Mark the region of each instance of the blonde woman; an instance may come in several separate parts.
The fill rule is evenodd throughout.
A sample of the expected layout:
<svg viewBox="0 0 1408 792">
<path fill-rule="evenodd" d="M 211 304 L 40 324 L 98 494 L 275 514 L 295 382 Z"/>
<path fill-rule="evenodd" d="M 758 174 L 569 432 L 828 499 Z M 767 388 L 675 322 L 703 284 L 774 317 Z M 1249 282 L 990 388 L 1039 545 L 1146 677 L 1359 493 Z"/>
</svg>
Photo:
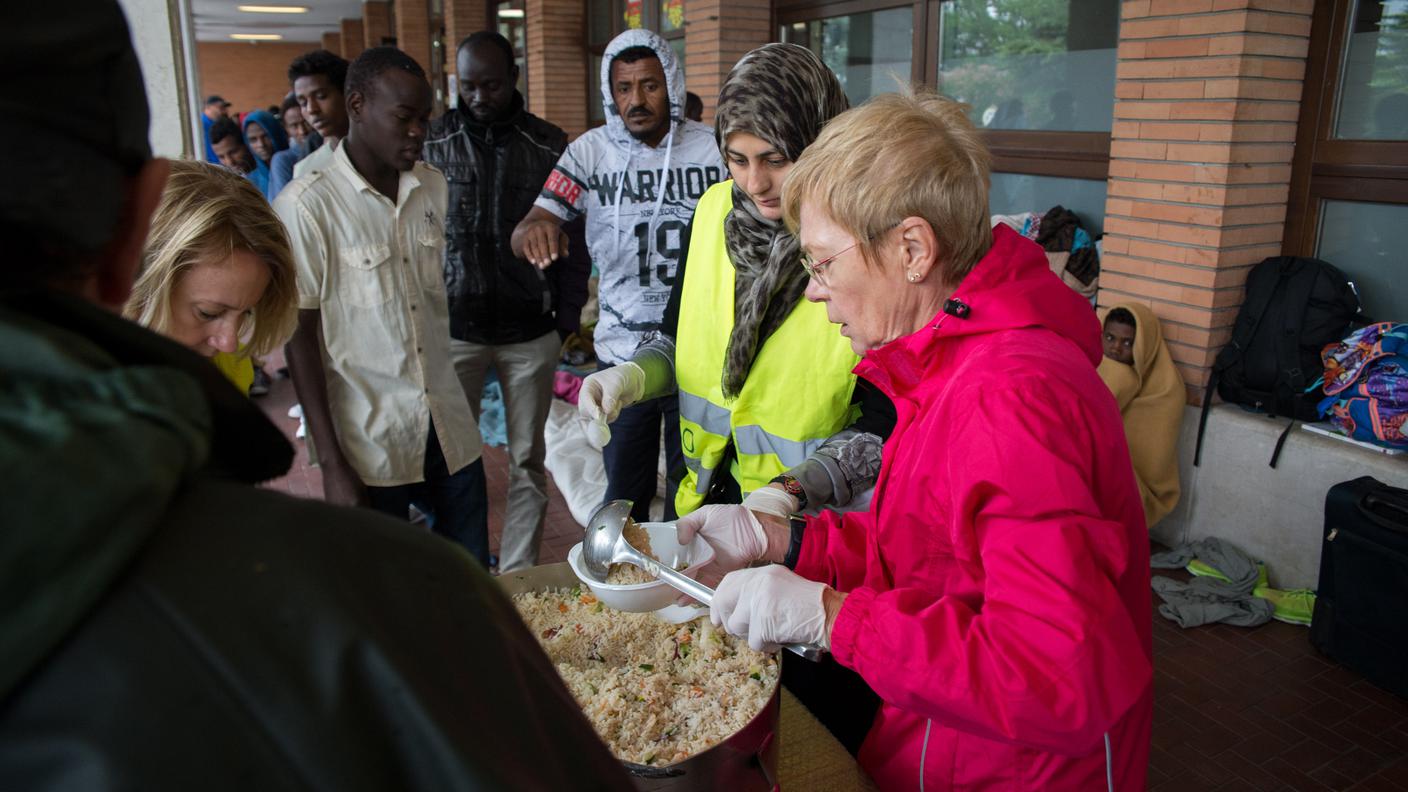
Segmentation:
<svg viewBox="0 0 1408 792">
<path fill-rule="evenodd" d="M 293 332 L 296 315 L 296 293 L 292 258 L 284 227 L 258 189 L 240 175 L 203 162 L 172 161 L 171 172 L 153 221 L 143 257 L 142 268 L 123 315 L 208 357 L 246 394 L 254 377 L 252 358 L 268 353 L 286 341 Z"/>
</svg>

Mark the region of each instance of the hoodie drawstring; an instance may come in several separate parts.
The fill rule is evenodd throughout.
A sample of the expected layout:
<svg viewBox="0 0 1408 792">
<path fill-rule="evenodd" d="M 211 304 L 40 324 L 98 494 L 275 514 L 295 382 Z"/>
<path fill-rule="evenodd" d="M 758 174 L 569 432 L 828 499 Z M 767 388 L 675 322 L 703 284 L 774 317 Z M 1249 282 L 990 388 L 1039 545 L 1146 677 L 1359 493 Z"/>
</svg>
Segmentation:
<svg viewBox="0 0 1408 792">
<path fill-rule="evenodd" d="M 677 131 L 673 117 L 670 121 L 671 128 L 666 137 L 667 143 L 661 180 L 657 185 L 658 194 L 652 215 L 647 222 L 647 230 L 645 241 L 647 259 L 649 255 L 649 249 L 654 236 L 657 220 L 663 204 L 669 180 L 673 141 Z M 621 172 L 615 202 L 613 226 L 615 230 L 613 256 L 616 260 L 620 260 L 619 245 L 622 233 L 620 225 L 621 207 L 625 183 L 634 152 L 634 146 L 627 146 L 627 158 Z"/>
</svg>

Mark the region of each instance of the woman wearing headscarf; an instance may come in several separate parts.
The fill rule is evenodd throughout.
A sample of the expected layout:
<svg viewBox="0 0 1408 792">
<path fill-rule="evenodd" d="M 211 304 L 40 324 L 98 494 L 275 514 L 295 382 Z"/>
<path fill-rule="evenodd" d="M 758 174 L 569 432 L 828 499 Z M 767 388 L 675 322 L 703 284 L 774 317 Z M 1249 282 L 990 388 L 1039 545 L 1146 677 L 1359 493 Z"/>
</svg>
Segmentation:
<svg viewBox="0 0 1408 792">
<path fill-rule="evenodd" d="M 893 408 L 874 388 L 857 389 L 852 369 L 858 359 L 821 308 L 802 299 L 807 283 L 797 240 L 781 221 L 782 178 L 828 120 L 848 108 L 847 98 L 835 75 L 809 49 L 789 44 L 768 44 L 743 56 L 722 86 L 715 117 L 716 139 L 733 178 L 713 186 L 700 200 L 688 230 L 661 332 L 647 339 L 629 362 L 588 376 L 579 395 L 579 415 L 590 432 L 602 433 L 623 407 L 679 389 L 682 446 L 688 467 L 674 500 L 678 514 L 687 515 L 709 502 L 737 503 L 741 498 L 753 509 L 781 515 L 847 503 L 873 486 L 883 437 L 893 420 Z"/>
<path fill-rule="evenodd" d="M 1177 445 L 1186 399 L 1185 385 L 1164 341 L 1158 319 L 1147 306 L 1136 303 L 1123 303 L 1112 307 L 1104 317 L 1102 338 L 1104 353 L 1097 372 L 1113 393 L 1120 408 L 1135 474 L 1144 506 L 1147 526 L 1151 528 L 1175 507 L 1180 497 Z"/>
<path fill-rule="evenodd" d="M 256 168 L 246 175 L 267 199 L 272 198 L 269 194 L 270 164 L 275 154 L 288 148 L 288 136 L 279 121 L 269 112 L 259 109 L 246 115 L 242 128 L 246 144 L 253 156 Z"/>
</svg>

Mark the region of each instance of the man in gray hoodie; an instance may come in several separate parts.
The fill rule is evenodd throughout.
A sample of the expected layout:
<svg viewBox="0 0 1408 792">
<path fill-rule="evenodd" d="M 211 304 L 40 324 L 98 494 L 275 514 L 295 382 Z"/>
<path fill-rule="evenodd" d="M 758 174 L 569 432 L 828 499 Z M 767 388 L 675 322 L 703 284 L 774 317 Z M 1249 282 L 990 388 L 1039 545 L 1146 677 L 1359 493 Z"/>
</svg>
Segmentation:
<svg viewBox="0 0 1408 792">
<path fill-rule="evenodd" d="M 536 205 L 512 233 L 513 253 L 544 269 L 564 257 L 567 247 L 561 224 L 585 213 L 587 245 L 599 277 L 600 316 L 593 339 L 602 370 L 627 361 L 647 335 L 659 328 L 695 203 L 708 187 L 726 176 L 712 128 L 685 118 L 686 91 L 682 69 L 667 41 L 646 30 L 628 30 L 611 41 L 604 54 L 600 77 L 606 124 L 585 133 L 569 145 L 544 184 Z M 587 438 L 602 449 L 608 481 L 605 499 L 627 498 L 635 501 L 634 518 L 643 521 L 655 491 L 662 418 L 665 424 L 666 456 L 669 473 L 683 470 L 676 394 L 627 406 L 598 416 L 586 420 Z M 674 517 L 673 496 L 666 498 L 666 518 Z"/>
</svg>

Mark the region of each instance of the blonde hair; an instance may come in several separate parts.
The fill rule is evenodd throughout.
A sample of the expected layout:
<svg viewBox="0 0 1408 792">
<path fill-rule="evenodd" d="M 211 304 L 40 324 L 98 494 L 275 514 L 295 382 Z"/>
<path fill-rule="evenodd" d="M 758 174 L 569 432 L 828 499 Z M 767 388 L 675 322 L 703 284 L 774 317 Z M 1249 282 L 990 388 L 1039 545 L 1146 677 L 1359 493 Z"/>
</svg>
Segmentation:
<svg viewBox="0 0 1408 792">
<path fill-rule="evenodd" d="M 867 265 L 877 264 L 876 246 L 884 232 L 911 215 L 928 221 L 940 243 L 939 270 L 944 285 L 955 286 L 989 250 L 992 237 L 988 209 L 990 154 L 966 112 L 967 106 L 926 90 L 910 88 L 903 93 L 881 94 L 831 120 L 815 141 L 801 155 L 786 177 L 782 198 L 785 223 L 797 234 L 801 204 L 809 201 L 855 238 Z"/>
<path fill-rule="evenodd" d="M 161 201 L 154 215 L 142 259 L 142 268 L 123 311 L 125 317 L 159 333 L 166 333 L 171 321 L 171 294 L 176 283 L 191 266 L 203 262 L 224 262 L 238 250 L 249 252 L 264 261 L 270 271 L 270 281 L 241 332 L 242 354 L 257 356 L 266 354 L 285 342 L 295 330 L 297 306 L 294 264 L 285 228 L 260 191 L 245 177 L 201 161 L 173 161 Z"/>
</svg>

